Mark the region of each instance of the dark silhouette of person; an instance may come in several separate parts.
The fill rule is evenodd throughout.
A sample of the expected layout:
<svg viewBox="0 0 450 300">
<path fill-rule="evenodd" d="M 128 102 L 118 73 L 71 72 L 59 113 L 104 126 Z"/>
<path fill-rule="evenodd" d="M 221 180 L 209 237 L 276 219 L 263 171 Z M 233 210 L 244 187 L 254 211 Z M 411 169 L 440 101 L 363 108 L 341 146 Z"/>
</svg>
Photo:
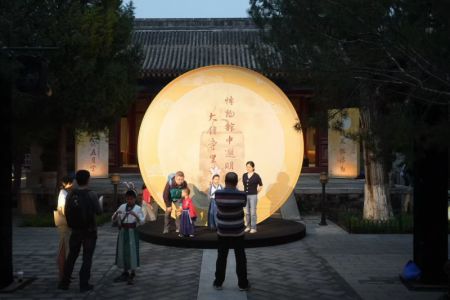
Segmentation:
<svg viewBox="0 0 450 300">
<path fill-rule="evenodd" d="M 238 286 L 241 291 L 246 291 L 249 287 L 249 283 L 247 277 L 247 264 L 244 243 L 244 239 L 245 229 L 243 208 L 245 207 L 247 200 L 247 194 L 241 191 L 236 188 L 238 181 L 238 175 L 233 172 L 228 172 L 225 177 L 225 188 L 221 190 L 216 190 L 215 197 L 217 208 L 217 224 L 218 246 L 218 253 L 216 265 L 215 279 L 213 283 L 214 288 L 220 290 L 225 279 L 226 265 L 228 253 L 230 248 L 234 249 L 236 261 L 236 271 L 238 278 Z"/>
<path fill-rule="evenodd" d="M 84 292 L 94 289 L 93 285 L 89 284 L 89 281 L 91 273 L 92 259 L 96 244 L 97 234 L 96 215 L 100 215 L 102 211 L 97 194 L 88 189 L 88 185 L 90 177 L 89 171 L 85 170 L 78 170 L 75 177 L 79 188 L 74 189 L 67 195 L 65 207 L 65 213 L 68 225 L 72 231 L 69 243 L 69 253 L 64 266 L 64 274 L 62 279 L 58 285 L 59 289 L 67 290 L 70 284 L 70 280 L 76 260 L 77 260 L 82 245 L 83 248 L 83 261 L 79 272 L 80 280 L 80 291 Z"/>
</svg>

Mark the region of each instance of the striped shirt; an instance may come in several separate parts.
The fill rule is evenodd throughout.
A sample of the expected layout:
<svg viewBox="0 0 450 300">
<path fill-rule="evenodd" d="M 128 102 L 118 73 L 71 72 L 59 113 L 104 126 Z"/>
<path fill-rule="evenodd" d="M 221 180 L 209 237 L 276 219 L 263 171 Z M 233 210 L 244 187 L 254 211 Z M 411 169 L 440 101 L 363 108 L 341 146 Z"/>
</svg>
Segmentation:
<svg viewBox="0 0 450 300">
<path fill-rule="evenodd" d="M 217 207 L 217 234 L 221 236 L 240 236 L 244 235 L 245 226 L 244 223 L 244 213 L 243 208 L 246 204 L 247 198 L 245 193 L 240 191 L 235 188 L 224 188 L 226 189 L 215 191 L 215 199 Z"/>
</svg>

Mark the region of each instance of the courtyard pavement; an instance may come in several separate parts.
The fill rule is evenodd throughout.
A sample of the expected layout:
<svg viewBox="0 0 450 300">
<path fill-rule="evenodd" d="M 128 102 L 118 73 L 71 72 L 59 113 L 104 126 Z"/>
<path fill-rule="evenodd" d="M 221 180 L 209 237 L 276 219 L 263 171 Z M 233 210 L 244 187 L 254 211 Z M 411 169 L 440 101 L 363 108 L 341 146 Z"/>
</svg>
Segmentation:
<svg viewBox="0 0 450 300">
<path fill-rule="evenodd" d="M 183 299 L 271 299 L 433 299 L 439 299 L 444 292 L 424 292 L 410 291 L 399 281 L 398 276 L 404 265 L 412 256 L 412 235 L 350 235 L 331 222 L 326 226 L 318 226 L 319 218 L 315 216 L 307 216 L 302 219 L 307 225 L 307 236 L 301 241 L 271 247 L 247 249 L 248 273 L 251 289 L 247 292 L 240 292 L 237 287 L 237 282 L 234 270 L 234 255 L 231 250 L 229 257 L 226 280 L 222 291 L 217 291 L 212 288 L 215 264 L 216 252 L 212 250 L 173 248 L 140 242 L 141 263 L 134 285 L 127 285 L 123 283 L 113 283 L 113 278 L 121 273 L 114 265 L 117 229 L 107 224 L 99 228 L 99 236 L 93 262 L 91 283 L 96 286 L 93 292 L 82 294 L 78 291 L 78 277 L 73 282 L 68 292 L 56 289 L 57 283 L 56 252 L 58 240 L 56 228 L 34 228 L 14 227 L 13 236 L 14 271 L 23 270 L 25 278 L 34 279 L 28 285 L 12 293 L 1 293 L 0 299 Z M 76 278 L 81 262 L 80 257 L 73 272 Z"/>
</svg>

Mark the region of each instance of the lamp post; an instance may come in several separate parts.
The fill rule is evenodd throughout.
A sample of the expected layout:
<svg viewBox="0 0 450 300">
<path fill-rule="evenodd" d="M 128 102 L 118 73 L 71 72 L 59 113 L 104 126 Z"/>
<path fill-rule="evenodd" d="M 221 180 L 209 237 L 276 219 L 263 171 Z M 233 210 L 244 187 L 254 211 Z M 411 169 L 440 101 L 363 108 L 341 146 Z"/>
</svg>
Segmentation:
<svg viewBox="0 0 450 300">
<path fill-rule="evenodd" d="M 319 224 L 319 225 L 323 226 L 327 226 L 325 211 L 326 194 L 325 193 L 325 185 L 327 184 L 328 180 L 328 174 L 325 172 L 321 172 L 320 175 L 320 182 L 322 185 L 322 192 L 321 211 L 321 220 Z"/>
<path fill-rule="evenodd" d="M 119 201 L 117 195 L 117 187 L 120 182 L 120 175 L 116 173 L 115 173 L 111 175 L 111 183 L 112 183 L 114 187 L 113 202 L 115 202 L 118 208 L 119 205 Z"/>
</svg>

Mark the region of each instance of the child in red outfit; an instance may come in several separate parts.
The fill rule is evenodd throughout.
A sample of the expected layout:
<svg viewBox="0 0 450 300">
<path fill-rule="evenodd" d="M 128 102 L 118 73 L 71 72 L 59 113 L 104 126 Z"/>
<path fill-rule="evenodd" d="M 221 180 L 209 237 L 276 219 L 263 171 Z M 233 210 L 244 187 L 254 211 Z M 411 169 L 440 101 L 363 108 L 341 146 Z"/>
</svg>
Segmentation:
<svg viewBox="0 0 450 300">
<path fill-rule="evenodd" d="M 180 220 L 180 232 L 179 237 L 194 237 L 195 228 L 194 223 L 197 217 L 195 207 L 192 200 L 189 195 L 190 195 L 190 189 L 186 187 L 182 191 L 182 210 Z"/>
</svg>

